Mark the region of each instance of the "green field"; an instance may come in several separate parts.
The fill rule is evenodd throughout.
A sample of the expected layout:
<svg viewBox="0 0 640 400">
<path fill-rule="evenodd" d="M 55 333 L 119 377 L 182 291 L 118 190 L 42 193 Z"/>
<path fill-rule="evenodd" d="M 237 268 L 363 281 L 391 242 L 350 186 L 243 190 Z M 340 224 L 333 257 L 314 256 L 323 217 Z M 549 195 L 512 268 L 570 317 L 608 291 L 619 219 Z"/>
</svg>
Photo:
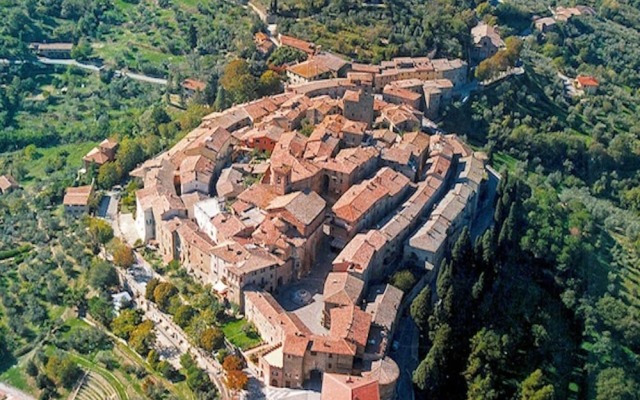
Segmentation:
<svg viewBox="0 0 640 400">
<path fill-rule="evenodd" d="M 262 342 L 258 335 L 248 334 L 242 329 L 250 323 L 245 319 L 237 319 L 235 320 L 231 320 L 222 325 L 222 330 L 226 338 L 233 344 L 243 350 L 247 350 L 257 346 Z"/>
</svg>

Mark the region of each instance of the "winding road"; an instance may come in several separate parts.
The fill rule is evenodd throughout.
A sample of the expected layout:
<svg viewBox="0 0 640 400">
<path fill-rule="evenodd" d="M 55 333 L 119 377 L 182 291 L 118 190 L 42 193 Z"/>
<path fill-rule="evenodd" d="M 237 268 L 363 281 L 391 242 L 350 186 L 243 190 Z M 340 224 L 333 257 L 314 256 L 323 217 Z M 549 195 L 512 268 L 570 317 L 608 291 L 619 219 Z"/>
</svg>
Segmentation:
<svg viewBox="0 0 640 400">
<path fill-rule="evenodd" d="M 0 64 L 15 64 L 17 65 L 27 63 L 50 65 L 60 65 L 71 66 L 93 72 L 98 72 L 103 68 L 92 64 L 81 63 L 73 59 L 54 59 L 42 57 L 38 57 L 37 60 L 20 60 L 0 59 Z M 148 83 L 162 85 L 166 86 L 168 82 L 166 79 L 162 78 L 153 77 L 142 74 L 131 72 L 124 70 L 116 70 L 115 73 L 129 78 L 135 80 Z"/>
</svg>

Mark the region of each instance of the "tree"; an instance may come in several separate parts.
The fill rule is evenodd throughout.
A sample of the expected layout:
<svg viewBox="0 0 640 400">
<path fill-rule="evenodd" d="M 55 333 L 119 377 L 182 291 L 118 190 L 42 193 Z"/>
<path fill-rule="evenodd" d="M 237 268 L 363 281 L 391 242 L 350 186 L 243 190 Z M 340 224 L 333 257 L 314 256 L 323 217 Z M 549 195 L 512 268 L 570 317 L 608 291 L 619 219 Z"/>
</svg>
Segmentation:
<svg viewBox="0 0 640 400">
<path fill-rule="evenodd" d="M 195 315 L 195 311 L 193 307 L 187 304 L 179 306 L 173 317 L 174 322 L 179 326 L 183 328 L 187 327 Z"/>
<path fill-rule="evenodd" d="M 154 291 L 160 282 L 161 281 L 157 278 L 152 278 L 147 284 L 145 288 L 145 297 L 147 300 L 154 301 Z"/>
<path fill-rule="evenodd" d="M 92 49 L 93 51 L 91 44 L 87 40 L 83 38 L 77 44 L 73 46 L 71 53 L 71 57 L 77 60 L 81 61 L 86 60 L 90 58 L 92 54 Z"/>
<path fill-rule="evenodd" d="M 282 65 L 306 60 L 307 56 L 306 53 L 294 48 L 287 46 L 281 46 L 274 51 L 270 56 L 268 60 L 268 63 L 275 66 L 282 66 Z"/>
<path fill-rule="evenodd" d="M 178 291 L 175 286 L 168 282 L 161 282 L 154 288 L 153 295 L 154 301 L 158 306 L 161 310 L 165 311 L 169 308 L 172 297 L 176 295 Z"/>
<path fill-rule="evenodd" d="M 232 98 L 234 103 L 243 103 L 256 97 L 257 87 L 257 83 L 255 77 L 250 72 L 248 63 L 242 59 L 235 59 L 228 63 L 220 80 L 222 86 Z"/>
<path fill-rule="evenodd" d="M 86 223 L 88 230 L 90 236 L 95 244 L 100 244 L 104 245 L 110 241 L 114 236 L 112 227 L 105 221 L 97 218 L 88 217 Z"/>
<path fill-rule="evenodd" d="M 224 343 L 224 335 L 221 329 L 217 328 L 206 328 L 202 333 L 200 337 L 200 346 L 207 351 L 210 352 L 217 350 L 223 347 Z"/>
<path fill-rule="evenodd" d="M 127 174 L 135 168 L 138 164 L 144 160 L 145 154 L 139 140 L 125 137 L 120 143 L 118 152 L 115 163 L 117 164 L 122 175 Z"/>
<path fill-rule="evenodd" d="M 146 320 L 141 323 L 131 332 L 130 336 L 129 343 L 133 349 L 141 355 L 146 356 L 151 348 L 153 347 L 156 339 L 155 333 L 153 332 L 154 324 L 151 320 Z"/>
<path fill-rule="evenodd" d="M 606 368 L 599 373 L 596 380 L 596 400 L 630 400 L 635 399 L 638 392 L 637 383 L 627 376 L 623 368 Z"/>
<path fill-rule="evenodd" d="M 225 372 L 235 371 L 239 371 L 242 370 L 243 363 L 241 359 L 238 357 L 234 355 L 228 355 L 224 360 L 222 364 L 222 366 Z"/>
<path fill-rule="evenodd" d="M 125 269 L 131 267 L 135 263 L 135 259 L 132 248 L 126 244 L 121 241 L 117 241 L 114 246 L 113 253 L 113 260 L 116 265 L 121 268 Z"/>
<path fill-rule="evenodd" d="M 494 331 L 483 328 L 471 339 L 471 353 L 468 358 L 467 368 L 464 373 L 469 390 L 468 395 L 468 399 L 484 399 L 482 398 L 496 399 L 500 398 L 501 392 L 495 380 L 495 378 L 501 370 L 504 361 L 503 354 L 506 354 L 505 344 L 506 338 L 499 335 Z"/>
<path fill-rule="evenodd" d="M 60 354 L 53 354 L 49 359 L 46 365 L 45 369 L 47 376 L 57 384 L 67 388 L 71 388 L 78 378 L 82 370 L 73 362 L 69 356 Z"/>
<path fill-rule="evenodd" d="M 118 285 L 119 281 L 118 276 L 113 266 L 111 266 L 108 262 L 99 259 L 95 259 L 92 264 L 89 270 L 88 281 L 93 288 L 104 290 L 114 286 Z"/>
<path fill-rule="evenodd" d="M 99 296 L 97 296 L 90 299 L 88 303 L 88 307 L 89 313 L 94 319 L 100 323 L 105 326 L 109 326 L 113 318 L 113 307 L 111 303 L 105 299 Z"/>
<path fill-rule="evenodd" d="M 110 189 L 119 182 L 121 178 L 121 174 L 116 163 L 108 162 L 99 167 L 98 171 L 97 182 L 98 186 L 103 189 Z"/>
<path fill-rule="evenodd" d="M 529 375 L 523 382 L 520 392 L 520 400 L 552 400 L 554 397 L 554 387 L 550 384 L 546 383 L 541 369 L 537 369 Z"/>
<path fill-rule="evenodd" d="M 281 80 L 278 74 L 271 70 L 267 70 L 260 76 L 259 81 L 259 92 L 261 96 L 273 95 L 281 91 Z"/>
<path fill-rule="evenodd" d="M 213 384 L 208 375 L 204 371 L 199 368 L 193 368 L 187 371 L 187 384 L 193 391 L 206 393 L 213 389 Z"/>
<path fill-rule="evenodd" d="M 406 269 L 397 272 L 391 277 L 390 282 L 391 284 L 406 293 L 416 284 L 416 279 L 413 273 L 410 270 Z"/>
<path fill-rule="evenodd" d="M 241 390 L 245 389 L 249 380 L 247 374 L 242 371 L 235 370 L 227 372 L 225 382 L 227 387 L 232 390 Z"/>
<path fill-rule="evenodd" d="M 229 103 L 227 97 L 227 93 L 223 86 L 220 85 L 217 89 L 217 91 L 215 99 L 213 106 L 214 110 L 219 111 L 225 110 L 229 105 Z"/>
<path fill-rule="evenodd" d="M 131 334 L 142 321 L 142 317 L 140 311 L 131 309 L 126 309 L 121 311 L 119 315 L 112 321 L 111 325 L 111 329 L 114 334 L 126 340 L 128 340 Z"/>
<path fill-rule="evenodd" d="M 418 327 L 422 332 L 428 332 L 429 327 L 428 320 L 431 313 L 431 286 L 426 286 L 416 297 L 413 301 L 410 307 L 410 312 L 411 316 Z"/>
</svg>

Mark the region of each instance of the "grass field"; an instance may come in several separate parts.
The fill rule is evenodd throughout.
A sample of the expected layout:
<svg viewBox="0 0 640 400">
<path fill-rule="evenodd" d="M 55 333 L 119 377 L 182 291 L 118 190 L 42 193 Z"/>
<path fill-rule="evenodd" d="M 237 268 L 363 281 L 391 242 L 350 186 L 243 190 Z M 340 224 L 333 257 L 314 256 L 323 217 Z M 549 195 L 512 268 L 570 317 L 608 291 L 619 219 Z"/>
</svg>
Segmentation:
<svg viewBox="0 0 640 400">
<path fill-rule="evenodd" d="M 222 327 L 225 337 L 233 344 L 243 350 L 246 350 L 255 347 L 261 343 L 261 338 L 257 335 L 253 335 L 245 333 L 243 328 L 250 323 L 245 319 L 237 319 L 226 322 Z"/>
<path fill-rule="evenodd" d="M 511 156 L 505 153 L 501 152 L 497 152 L 493 154 L 493 167 L 499 172 L 504 166 L 509 172 L 514 171 L 518 160 Z"/>
<path fill-rule="evenodd" d="M 77 167 L 78 169 L 82 167 L 82 159 L 92 148 L 96 146 L 97 142 L 84 142 L 78 143 L 61 145 L 49 148 L 39 148 L 37 153 L 41 154 L 35 159 L 27 163 L 26 167 L 28 171 L 28 177 L 43 179 L 48 175 L 45 171 L 45 167 L 53 162 L 54 159 L 62 154 L 67 153 L 67 165 Z"/>
</svg>

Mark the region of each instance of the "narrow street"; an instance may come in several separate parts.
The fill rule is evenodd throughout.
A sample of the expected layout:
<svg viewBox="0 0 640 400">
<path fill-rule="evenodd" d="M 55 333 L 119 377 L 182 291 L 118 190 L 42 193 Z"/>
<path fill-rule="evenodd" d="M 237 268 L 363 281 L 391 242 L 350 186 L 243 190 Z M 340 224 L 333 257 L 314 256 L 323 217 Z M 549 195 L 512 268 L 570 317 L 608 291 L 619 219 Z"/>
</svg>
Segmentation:
<svg viewBox="0 0 640 400">
<path fill-rule="evenodd" d="M 397 363 L 400 371 L 400 377 L 397 384 L 396 389 L 397 398 L 404 400 L 414 400 L 415 398 L 413 387 L 412 373 L 417 367 L 419 363 L 419 357 L 418 353 L 419 345 L 419 334 L 417 326 L 409 316 L 404 316 L 399 323 L 394 338 L 398 344 L 396 351 L 392 348 L 390 354 L 391 358 Z"/>
</svg>

